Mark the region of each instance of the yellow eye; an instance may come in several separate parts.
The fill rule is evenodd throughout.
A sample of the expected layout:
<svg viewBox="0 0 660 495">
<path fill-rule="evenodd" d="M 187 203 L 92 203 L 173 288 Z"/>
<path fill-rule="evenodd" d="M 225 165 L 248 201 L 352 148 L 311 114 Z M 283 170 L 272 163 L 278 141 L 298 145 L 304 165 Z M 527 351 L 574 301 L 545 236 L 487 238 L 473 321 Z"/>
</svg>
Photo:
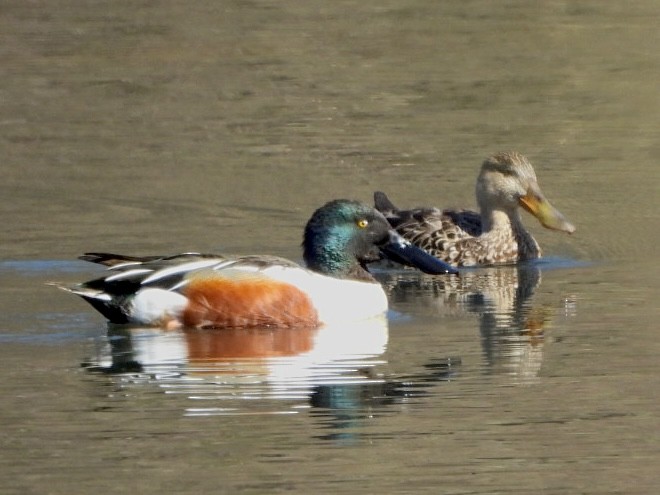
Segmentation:
<svg viewBox="0 0 660 495">
<path fill-rule="evenodd" d="M 368 220 L 364 219 L 361 219 L 357 221 L 357 223 L 358 227 L 362 228 L 366 228 L 367 227 L 369 223 Z"/>
</svg>

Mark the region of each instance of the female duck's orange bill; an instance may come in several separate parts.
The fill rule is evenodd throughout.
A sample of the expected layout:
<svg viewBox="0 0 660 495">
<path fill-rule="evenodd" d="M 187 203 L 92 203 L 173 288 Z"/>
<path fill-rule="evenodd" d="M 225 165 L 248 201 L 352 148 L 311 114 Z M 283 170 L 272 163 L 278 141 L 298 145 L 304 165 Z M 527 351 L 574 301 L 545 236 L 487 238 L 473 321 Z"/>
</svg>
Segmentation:
<svg viewBox="0 0 660 495">
<path fill-rule="evenodd" d="M 527 192 L 524 196 L 520 197 L 519 202 L 522 207 L 531 214 L 536 217 L 543 226 L 549 229 L 561 231 L 571 234 L 575 231 L 575 226 L 566 219 L 563 214 L 556 209 L 545 197 L 538 187 L 530 186 Z"/>
</svg>

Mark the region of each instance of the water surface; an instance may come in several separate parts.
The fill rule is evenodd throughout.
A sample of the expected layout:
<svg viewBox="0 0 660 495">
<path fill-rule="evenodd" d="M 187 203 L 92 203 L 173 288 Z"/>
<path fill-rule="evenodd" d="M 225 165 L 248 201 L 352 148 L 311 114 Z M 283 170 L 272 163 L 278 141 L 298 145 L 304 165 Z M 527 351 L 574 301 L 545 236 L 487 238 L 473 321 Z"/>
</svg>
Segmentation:
<svg viewBox="0 0 660 495">
<path fill-rule="evenodd" d="M 0 361 L 4 376 L 0 442 L 1 493 L 169 492 L 174 493 L 655 493 L 658 483 L 660 417 L 657 403 L 659 271 L 654 249 L 658 242 L 660 122 L 658 8 L 657 3 L 473 1 L 287 2 L 13 2 L 0 9 L 2 77 L 0 84 L 1 210 L 4 230 L 0 263 Z M 429 277 L 406 271 L 378 271 L 392 301 L 388 318 L 350 327 L 299 331 L 173 332 L 109 327 L 86 303 L 44 284 L 49 281 L 74 282 L 99 274 L 98 268 L 75 260 L 80 252 L 100 250 L 142 254 L 188 251 L 278 254 L 298 261 L 302 226 L 314 208 L 338 196 L 370 201 L 374 189 L 385 190 L 399 205 L 474 206 L 473 187 L 481 159 L 503 149 L 517 149 L 530 157 L 546 195 L 578 228 L 572 237 L 544 230 L 527 214 L 524 219 L 548 255 L 542 263 L 467 271 L 461 278 Z"/>
</svg>

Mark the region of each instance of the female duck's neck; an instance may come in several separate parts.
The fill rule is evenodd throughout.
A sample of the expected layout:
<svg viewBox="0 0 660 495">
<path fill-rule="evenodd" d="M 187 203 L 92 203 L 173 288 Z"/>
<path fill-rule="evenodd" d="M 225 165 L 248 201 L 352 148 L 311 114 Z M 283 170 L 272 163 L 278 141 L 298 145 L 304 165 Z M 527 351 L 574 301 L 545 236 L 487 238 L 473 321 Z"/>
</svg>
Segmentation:
<svg viewBox="0 0 660 495">
<path fill-rule="evenodd" d="M 486 211 L 482 210 L 481 214 L 482 226 L 482 236 L 488 238 L 499 239 L 512 239 L 516 242 L 519 259 L 531 259 L 540 257 L 541 253 L 540 247 L 534 238 L 525 228 L 522 222 L 518 209 L 510 212 L 502 210 L 494 210 Z"/>
<path fill-rule="evenodd" d="M 503 210 L 485 209 L 481 209 L 482 235 L 487 235 L 496 232 L 508 232 L 512 233 L 515 229 L 514 225 L 517 223 L 522 227 L 520 217 L 517 211 L 509 212 Z"/>
</svg>

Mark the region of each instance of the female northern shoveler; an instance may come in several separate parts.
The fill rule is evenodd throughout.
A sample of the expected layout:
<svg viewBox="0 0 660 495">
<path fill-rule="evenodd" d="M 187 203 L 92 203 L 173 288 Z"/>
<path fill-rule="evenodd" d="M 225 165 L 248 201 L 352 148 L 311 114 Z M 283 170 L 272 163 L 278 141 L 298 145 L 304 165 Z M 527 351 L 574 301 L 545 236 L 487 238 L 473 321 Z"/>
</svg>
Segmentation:
<svg viewBox="0 0 660 495">
<path fill-rule="evenodd" d="M 405 211 L 397 209 L 383 192 L 376 192 L 374 196 L 376 208 L 384 214 L 390 223 L 404 238 L 436 257 L 454 266 L 467 266 L 511 263 L 541 257 L 541 250 L 537 242 L 523 226 L 519 211 L 519 205 L 536 217 L 544 227 L 573 234 L 575 228 L 563 215 L 550 204 L 541 191 L 533 168 L 527 158 L 516 152 L 503 152 L 490 157 L 484 161 L 476 185 L 476 196 L 481 213 L 465 210 L 426 208 L 419 208 Z"/>
<path fill-rule="evenodd" d="M 408 243 L 391 228 L 382 214 L 372 208 L 355 201 L 335 200 L 317 209 L 306 225 L 303 242 L 305 268 L 285 259 L 269 256 L 245 256 L 233 258 L 192 253 L 169 256 L 134 257 L 101 253 L 88 253 L 80 258 L 108 266 L 111 273 L 104 277 L 63 289 L 82 297 L 113 323 L 129 323 L 170 327 L 186 326 L 227 328 L 268 326 L 273 327 L 287 327 L 314 326 L 342 320 L 354 320 L 379 315 L 387 310 L 387 300 L 384 290 L 366 269 L 366 265 L 385 256 L 418 268 L 428 273 L 456 273 L 454 269 Z"/>
</svg>

